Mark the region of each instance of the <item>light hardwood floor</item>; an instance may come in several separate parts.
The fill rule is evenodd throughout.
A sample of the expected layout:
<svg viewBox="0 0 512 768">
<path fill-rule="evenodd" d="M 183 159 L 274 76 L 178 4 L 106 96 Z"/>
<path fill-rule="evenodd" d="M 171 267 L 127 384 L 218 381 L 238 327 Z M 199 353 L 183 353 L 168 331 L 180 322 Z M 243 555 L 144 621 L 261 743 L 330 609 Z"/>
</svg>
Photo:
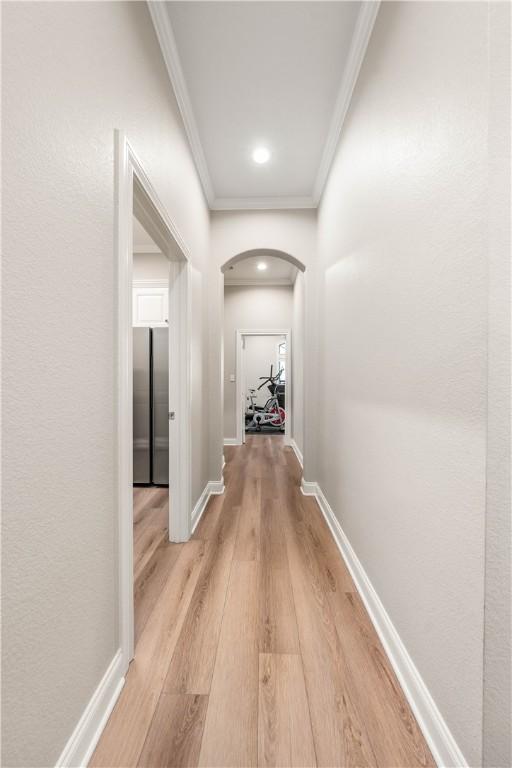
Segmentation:
<svg viewBox="0 0 512 768">
<path fill-rule="evenodd" d="M 169 489 L 157 487 L 134 487 L 133 491 L 134 585 L 134 632 L 136 645 L 161 592 L 179 552 L 178 548 L 168 546 L 168 527 Z"/>
<path fill-rule="evenodd" d="M 244 447 L 226 449 L 225 494 L 212 498 L 190 542 L 160 545 L 167 569 L 153 589 L 153 602 L 141 632 L 124 688 L 91 761 L 91 766 L 148 766 L 198 766 L 244 768 L 251 766 L 378 766 L 389 768 L 435 765 L 316 502 L 300 493 L 300 468 L 291 449 L 284 447 L 282 436 L 251 436 Z"/>
</svg>

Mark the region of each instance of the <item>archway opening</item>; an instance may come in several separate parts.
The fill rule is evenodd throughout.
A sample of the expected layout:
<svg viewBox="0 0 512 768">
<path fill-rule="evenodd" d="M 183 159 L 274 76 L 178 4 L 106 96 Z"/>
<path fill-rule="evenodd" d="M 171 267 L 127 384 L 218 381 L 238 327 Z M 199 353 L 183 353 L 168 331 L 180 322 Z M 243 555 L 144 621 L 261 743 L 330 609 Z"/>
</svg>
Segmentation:
<svg viewBox="0 0 512 768">
<path fill-rule="evenodd" d="M 256 249 L 252 249 L 241 252 L 231 257 L 222 265 L 221 270 L 224 274 L 237 264 L 251 258 L 274 258 L 282 260 L 292 265 L 302 272 L 305 272 L 306 268 L 304 264 L 298 259 L 287 252 L 276 249 L 271 249 L 260 248 Z"/>
<path fill-rule="evenodd" d="M 242 445 L 250 434 L 252 441 L 265 434 L 274 436 L 293 448 L 302 464 L 303 426 L 303 393 L 305 286 L 304 277 L 305 265 L 291 254 L 278 249 L 258 248 L 241 252 L 227 259 L 221 267 L 224 280 L 223 345 L 223 432 L 225 445 Z"/>
</svg>

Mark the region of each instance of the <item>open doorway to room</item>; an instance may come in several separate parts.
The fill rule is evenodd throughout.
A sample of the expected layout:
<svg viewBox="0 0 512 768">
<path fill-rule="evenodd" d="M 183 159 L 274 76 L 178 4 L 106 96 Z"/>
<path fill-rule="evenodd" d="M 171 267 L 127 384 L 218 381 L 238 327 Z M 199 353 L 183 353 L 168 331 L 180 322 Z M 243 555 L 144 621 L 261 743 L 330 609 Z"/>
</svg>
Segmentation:
<svg viewBox="0 0 512 768">
<path fill-rule="evenodd" d="M 152 607 L 152 582 L 166 559 L 169 525 L 169 332 L 168 302 L 169 284 L 169 261 L 134 215 L 133 220 L 133 300 L 132 304 L 133 346 L 133 553 L 134 603 L 134 641 L 136 645 Z"/>
<path fill-rule="evenodd" d="M 190 265 L 186 247 L 124 134 L 116 131 L 116 224 L 118 335 L 118 500 L 119 625 L 123 667 L 125 671 L 135 654 L 135 644 L 142 632 L 179 550 L 174 544 L 190 538 L 191 496 L 190 438 L 191 426 L 189 283 Z"/>
<path fill-rule="evenodd" d="M 237 329 L 237 377 L 241 391 L 237 392 L 237 432 L 241 433 L 243 443 L 247 434 L 285 434 L 289 443 L 290 437 L 290 425 L 292 420 L 291 401 L 289 394 L 290 387 L 286 380 L 286 374 L 290 331 L 287 329 L 269 332 Z"/>
</svg>

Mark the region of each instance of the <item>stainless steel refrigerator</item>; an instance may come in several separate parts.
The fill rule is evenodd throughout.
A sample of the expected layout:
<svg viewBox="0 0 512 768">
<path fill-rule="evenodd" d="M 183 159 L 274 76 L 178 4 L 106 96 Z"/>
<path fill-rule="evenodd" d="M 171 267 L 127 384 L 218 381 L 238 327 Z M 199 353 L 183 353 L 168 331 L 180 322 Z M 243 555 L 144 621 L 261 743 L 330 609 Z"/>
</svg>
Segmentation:
<svg viewBox="0 0 512 768">
<path fill-rule="evenodd" d="M 169 430 L 168 413 L 169 409 L 168 396 L 169 385 L 168 378 L 168 328 L 133 328 L 133 483 L 138 484 L 169 485 Z"/>
</svg>

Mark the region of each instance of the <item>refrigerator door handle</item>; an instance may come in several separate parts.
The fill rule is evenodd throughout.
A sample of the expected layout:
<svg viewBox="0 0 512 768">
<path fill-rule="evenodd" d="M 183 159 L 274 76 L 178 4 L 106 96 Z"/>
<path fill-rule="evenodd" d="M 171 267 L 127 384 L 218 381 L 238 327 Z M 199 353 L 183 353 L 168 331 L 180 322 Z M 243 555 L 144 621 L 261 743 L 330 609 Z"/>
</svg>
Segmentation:
<svg viewBox="0 0 512 768">
<path fill-rule="evenodd" d="M 157 485 L 168 485 L 169 479 L 169 436 L 170 424 L 168 416 L 170 408 L 169 398 L 168 335 L 168 328 L 152 328 L 152 352 L 153 390 L 152 394 L 153 410 L 153 471 L 152 482 Z"/>
</svg>

